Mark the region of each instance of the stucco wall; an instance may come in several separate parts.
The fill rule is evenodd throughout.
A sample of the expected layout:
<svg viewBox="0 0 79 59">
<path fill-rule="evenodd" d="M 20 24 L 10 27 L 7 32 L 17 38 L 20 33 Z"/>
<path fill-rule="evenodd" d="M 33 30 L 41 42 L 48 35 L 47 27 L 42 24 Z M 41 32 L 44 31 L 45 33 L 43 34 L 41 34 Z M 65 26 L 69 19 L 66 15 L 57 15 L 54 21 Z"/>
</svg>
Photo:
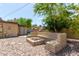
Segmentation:
<svg viewBox="0 0 79 59">
<path fill-rule="evenodd" d="M 0 22 L 0 38 L 11 37 L 18 36 L 19 31 L 18 24 L 14 23 L 4 22 Z"/>
<path fill-rule="evenodd" d="M 9 23 L 3 23 L 3 33 L 5 37 L 9 37 L 18 36 L 19 29 L 17 24 Z"/>
</svg>

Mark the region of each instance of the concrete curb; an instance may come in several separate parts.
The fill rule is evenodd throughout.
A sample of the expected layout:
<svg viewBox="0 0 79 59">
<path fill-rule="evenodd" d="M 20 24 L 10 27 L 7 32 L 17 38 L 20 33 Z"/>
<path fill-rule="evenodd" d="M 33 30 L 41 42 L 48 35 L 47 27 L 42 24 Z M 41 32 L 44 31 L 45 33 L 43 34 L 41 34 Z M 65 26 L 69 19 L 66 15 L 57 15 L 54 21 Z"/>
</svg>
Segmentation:
<svg viewBox="0 0 79 59">
<path fill-rule="evenodd" d="M 75 42 L 79 43 L 79 40 L 77 39 L 67 39 L 68 42 Z"/>
</svg>

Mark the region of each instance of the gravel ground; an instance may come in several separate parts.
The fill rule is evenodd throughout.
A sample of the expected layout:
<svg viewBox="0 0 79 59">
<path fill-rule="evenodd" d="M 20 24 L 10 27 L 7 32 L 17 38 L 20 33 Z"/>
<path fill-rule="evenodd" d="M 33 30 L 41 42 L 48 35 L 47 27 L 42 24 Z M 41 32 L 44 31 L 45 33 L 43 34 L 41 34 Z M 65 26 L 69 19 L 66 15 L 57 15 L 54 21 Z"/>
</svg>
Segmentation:
<svg viewBox="0 0 79 59">
<path fill-rule="evenodd" d="M 33 46 L 26 41 L 26 36 L 19 36 L 21 37 L 8 38 L 4 39 L 0 39 L 0 56 L 78 56 L 79 54 L 79 49 L 78 45 L 79 47 L 79 43 L 68 43 L 67 47 L 62 50 L 56 54 L 50 53 L 44 49 L 44 46 L 46 45 L 43 45 Z"/>
<path fill-rule="evenodd" d="M 56 54 L 54 55 L 61 56 L 79 56 L 79 43 L 75 43 L 77 42 L 73 43 L 67 43 L 67 46 L 59 52 Z M 52 53 L 51 54 L 52 56 Z"/>
<path fill-rule="evenodd" d="M 26 37 L 24 36 L 19 36 L 21 37 L 8 38 L 4 39 L 0 39 L 0 56 L 4 56 L 2 55 L 7 56 L 42 56 L 47 55 L 47 52 L 44 48 L 45 45 L 33 46 L 26 41 Z"/>
</svg>

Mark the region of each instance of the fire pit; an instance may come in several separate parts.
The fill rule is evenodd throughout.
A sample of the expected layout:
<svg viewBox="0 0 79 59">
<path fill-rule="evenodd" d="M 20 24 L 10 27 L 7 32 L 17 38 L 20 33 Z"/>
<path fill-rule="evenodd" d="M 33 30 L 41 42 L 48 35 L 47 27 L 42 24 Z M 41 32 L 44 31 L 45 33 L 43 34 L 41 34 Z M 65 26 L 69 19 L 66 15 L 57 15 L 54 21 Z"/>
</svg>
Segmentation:
<svg viewBox="0 0 79 59">
<path fill-rule="evenodd" d="M 39 37 L 29 37 L 31 38 L 26 38 L 28 39 L 26 40 L 34 46 L 44 44 L 44 39 L 43 39 Z"/>
</svg>

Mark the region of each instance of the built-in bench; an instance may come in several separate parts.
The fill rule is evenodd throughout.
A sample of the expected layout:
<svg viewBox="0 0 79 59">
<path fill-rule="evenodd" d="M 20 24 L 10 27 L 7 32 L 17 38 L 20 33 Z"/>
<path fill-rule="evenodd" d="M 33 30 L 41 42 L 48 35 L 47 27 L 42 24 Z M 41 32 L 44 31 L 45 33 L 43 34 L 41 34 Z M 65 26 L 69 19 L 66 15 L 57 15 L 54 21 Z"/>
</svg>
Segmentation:
<svg viewBox="0 0 79 59">
<path fill-rule="evenodd" d="M 45 49 L 53 53 L 56 53 L 63 49 L 66 45 L 67 43 L 67 37 L 65 33 L 57 33 L 53 33 L 53 36 L 55 34 L 57 36 L 56 40 L 52 41 L 54 40 L 46 42 L 46 44 Z"/>
</svg>

